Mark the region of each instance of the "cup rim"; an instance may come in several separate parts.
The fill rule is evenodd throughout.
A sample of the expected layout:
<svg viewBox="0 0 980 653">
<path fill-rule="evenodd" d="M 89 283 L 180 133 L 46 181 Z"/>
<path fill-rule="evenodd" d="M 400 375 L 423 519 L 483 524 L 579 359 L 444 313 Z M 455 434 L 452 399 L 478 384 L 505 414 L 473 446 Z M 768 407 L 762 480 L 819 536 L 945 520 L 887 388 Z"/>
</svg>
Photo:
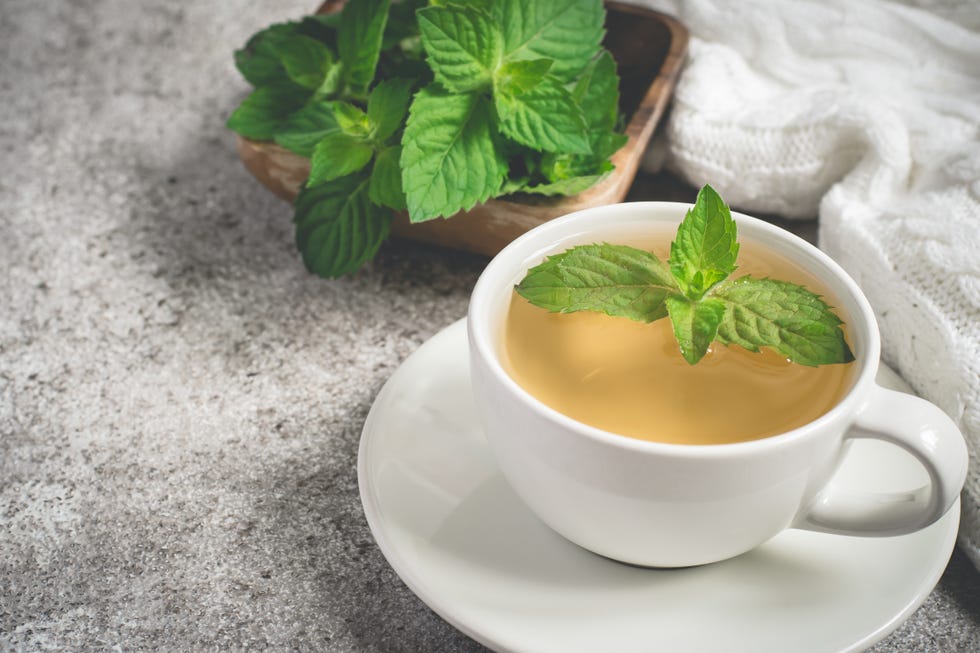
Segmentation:
<svg viewBox="0 0 980 653">
<path fill-rule="evenodd" d="M 818 248 L 787 230 L 757 218 L 732 210 L 741 237 L 745 226 L 752 240 L 778 239 L 806 255 L 811 260 L 796 262 L 826 283 L 842 304 L 847 302 L 846 295 L 856 309 L 850 311 L 850 328 L 861 329 L 862 350 L 855 352 L 855 362 L 861 366 L 845 396 L 830 410 L 814 420 L 783 433 L 747 441 L 717 444 L 684 444 L 649 441 L 627 436 L 586 424 L 564 414 L 542 402 L 522 387 L 507 373 L 496 353 L 491 326 L 490 304 L 504 284 L 512 288 L 513 280 L 548 255 L 563 250 L 561 242 L 596 232 L 596 241 L 602 240 L 600 228 L 641 222 L 638 212 L 650 211 L 652 223 L 670 223 L 672 219 L 661 215 L 670 211 L 676 215 L 675 228 L 692 204 L 675 202 L 644 201 L 598 206 L 574 212 L 539 225 L 511 242 L 492 259 L 481 274 L 471 295 L 468 311 L 467 327 L 471 354 L 479 356 L 498 384 L 538 415 L 561 426 L 567 431 L 600 443 L 639 452 L 709 458 L 753 453 L 763 449 L 778 448 L 816 435 L 827 424 L 857 413 L 875 379 L 880 353 L 880 336 L 873 310 L 855 281 L 831 258 Z"/>
</svg>

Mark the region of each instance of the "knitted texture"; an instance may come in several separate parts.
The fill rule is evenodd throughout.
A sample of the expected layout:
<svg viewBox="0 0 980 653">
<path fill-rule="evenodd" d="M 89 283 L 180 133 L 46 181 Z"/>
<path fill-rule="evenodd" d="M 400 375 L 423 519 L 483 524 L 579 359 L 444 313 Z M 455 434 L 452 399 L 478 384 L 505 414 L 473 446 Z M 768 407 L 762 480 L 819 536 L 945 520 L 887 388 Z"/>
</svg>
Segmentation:
<svg viewBox="0 0 980 653">
<path fill-rule="evenodd" d="M 692 43 L 666 131 L 668 165 L 695 184 L 712 183 L 733 205 L 746 211 L 820 220 L 820 245 L 856 279 L 873 305 L 882 331 L 883 356 L 922 396 L 942 407 L 959 425 L 970 447 L 970 470 L 963 495 L 960 543 L 980 568 L 980 30 L 980 5 L 928 2 L 925 8 L 879 1 L 852 2 L 844 0 L 786 2 L 718 0 L 642 1 L 678 17 L 692 32 Z"/>
</svg>

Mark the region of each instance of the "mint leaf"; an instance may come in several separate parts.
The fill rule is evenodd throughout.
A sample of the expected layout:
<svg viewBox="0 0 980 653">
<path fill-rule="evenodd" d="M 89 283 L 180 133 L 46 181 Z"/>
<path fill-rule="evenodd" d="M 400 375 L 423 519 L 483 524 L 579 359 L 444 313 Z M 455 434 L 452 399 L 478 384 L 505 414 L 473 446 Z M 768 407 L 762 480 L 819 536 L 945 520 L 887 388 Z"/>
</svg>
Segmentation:
<svg viewBox="0 0 980 653">
<path fill-rule="evenodd" d="M 618 86 L 619 80 L 615 61 L 608 51 L 604 51 L 587 66 L 577 81 L 572 93 L 573 97 L 581 106 L 585 120 L 591 132 L 597 134 L 615 129 L 618 114 L 619 92 Z"/>
<path fill-rule="evenodd" d="M 235 51 L 234 58 L 236 66 L 245 79 L 250 82 L 253 86 L 258 87 L 286 80 L 286 73 L 281 63 L 276 46 L 297 31 L 297 23 L 284 23 L 273 25 L 253 35 L 242 49 Z"/>
<path fill-rule="evenodd" d="M 357 138 L 341 132 L 333 132 L 325 136 L 315 147 L 311 160 L 311 171 L 305 186 L 313 187 L 340 177 L 346 176 L 363 168 L 370 160 L 374 152 L 373 148 L 368 144 Z"/>
<path fill-rule="evenodd" d="M 399 164 L 402 149 L 399 145 L 381 151 L 376 157 L 369 185 L 369 198 L 376 204 L 398 210 L 406 210 L 406 200 L 402 188 L 401 171 Z"/>
<path fill-rule="evenodd" d="M 362 174 L 339 178 L 312 189 L 303 189 L 297 198 L 295 207 L 296 243 L 308 270 L 323 277 L 336 277 L 355 271 L 375 255 L 380 245 L 389 234 L 392 217 L 390 210 L 372 204 L 368 198 L 368 179 Z"/>
<path fill-rule="evenodd" d="M 295 153 L 305 157 L 311 157 L 315 147 L 326 135 L 339 129 L 334 113 L 332 103 L 323 101 L 316 101 L 310 103 L 293 113 L 280 124 L 274 136 L 275 142 L 281 146 Z"/>
<path fill-rule="evenodd" d="M 715 190 L 706 184 L 699 192 L 694 206 L 688 211 L 677 232 L 676 238 L 670 245 L 670 269 L 690 298 L 698 299 L 712 286 L 730 275 L 734 270 L 739 247 L 736 241 L 737 229 L 729 209 Z"/>
<path fill-rule="evenodd" d="M 503 32 L 505 59 L 509 61 L 547 58 L 556 61 L 551 72 L 564 81 L 568 81 L 580 71 L 598 51 L 604 31 L 603 26 L 605 14 L 601 0 L 555 0 L 532 2 L 525 0 L 496 0 L 492 5 L 493 17 Z"/>
<path fill-rule="evenodd" d="M 666 304 L 672 324 L 675 337 L 679 345 L 682 355 L 689 364 L 696 364 L 706 353 L 717 332 L 726 310 L 725 302 L 708 298 L 694 301 L 682 296 L 673 295 L 666 298 Z"/>
<path fill-rule="evenodd" d="M 519 177 L 508 177 L 504 182 L 498 194 L 499 196 L 503 196 L 525 191 L 530 181 L 530 177 L 526 175 L 523 175 Z"/>
<path fill-rule="evenodd" d="M 677 286 L 666 265 L 651 253 L 627 246 L 604 244 L 579 246 L 549 257 L 541 264 L 531 269 L 516 288 L 518 293 L 533 304 L 553 312 L 596 311 L 646 322 L 657 320 L 667 315 L 666 298 L 678 292 Z"/>
<path fill-rule="evenodd" d="M 725 204 L 709 186 L 705 186 L 678 229 L 669 266 L 650 253 L 627 246 L 610 244 L 577 246 L 551 257 L 530 270 L 514 290 L 535 305 L 553 312 L 594 311 L 646 322 L 669 316 L 683 357 L 692 365 L 703 359 L 713 341 L 757 351 L 762 347 L 770 347 L 796 363 L 813 366 L 854 361 L 854 357 L 845 339 L 841 320 L 820 296 L 794 283 L 745 276 L 736 280 L 726 279 L 734 269 L 739 245 L 735 241 L 735 225 Z M 530 189 L 522 185 L 515 188 L 526 192 Z"/>
<path fill-rule="evenodd" d="M 472 7 L 450 5 L 443 7 L 428 7 L 417 12 L 419 26 L 428 61 L 437 81 L 451 91 L 466 92 L 489 87 L 494 73 L 502 58 L 502 37 L 497 26 L 486 12 Z"/>
<path fill-rule="evenodd" d="M 593 60 L 580 77 L 572 92 L 573 99 L 581 106 L 587 127 L 591 154 L 575 154 L 567 152 L 547 152 L 542 155 L 539 170 L 546 181 L 554 183 L 572 179 L 594 177 L 605 174 L 615 168 L 608 159 L 627 142 L 627 137 L 614 131 L 618 116 L 618 80 L 614 62 L 608 52 L 604 52 L 597 59 Z"/>
<path fill-rule="evenodd" d="M 413 79 L 389 79 L 377 85 L 372 91 L 367 104 L 367 115 L 370 122 L 373 127 L 375 140 L 380 143 L 385 141 L 401 127 L 407 113 L 410 102 Z"/>
<path fill-rule="evenodd" d="M 606 161 L 628 142 L 628 137 L 624 134 L 613 132 L 590 133 L 593 152 L 593 157 L 602 162 Z"/>
<path fill-rule="evenodd" d="M 540 160 L 538 168 L 544 178 L 551 182 L 556 182 L 577 177 L 605 174 L 615 169 L 608 157 L 622 146 L 627 139 L 623 134 L 607 133 L 602 137 L 594 140 L 597 150 L 591 155 L 543 153 Z"/>
<path fill-rule="evenodd" d="M 541 151 L 588 154 L 591 150 L 587 135 L 585 122 L 580 109 L 568 91 L 554 77 L 544 77 L 536 86 L 526 91 L 509 92 L 504 90 L 494 93 L 494 101 L 498 116 L 501 132 L 515 141 L 530 148 Z"/>
<path fill-rule="evenodd" d="M 549 196 L 568 196 L 575 195 L 591 187 L 606 177 L 608 173 L 590 175 L 570 177 L 559 181 L 531 186 L 524 186 L 518 189 L 521 192 Z"/>
<path fill-rule="evenodd" d="M 494 76 L 494 86 L 497 91 L 513 93 L 519 93 L 529 91 L 539 84 L 555 63 L 550 59 L 535 59 L 509 62 L 502 65 L 496 72 Z"/>
<path fill-rule="evenodd" d="M 365 94 L 375 74 L 390 6 L 390 0 L 355 0 L 346 4 L 341 14 L 338 36 L 338 53 L 345 70 L 345 80 L 352 93 L 359 96 Z"/>
<path fill-rule="evenodd" d="M 490 107 L 485 99 L 475 94 L 450 94 L 431 84 L 417 93 L 411 107 L 402 140 L 403 149 L 401 157 L 402 179 L 411 221 L 418 222 L 441 216 L 448 216 L 484 201 L 499 191 L 508 167 L 498 149 L 492 128 Z"/>
<path fill-rule="evenodd" d="M 294 34 L 290 38 L 281 40 L 275 47 L 281 62 L 291 80 L 300 86 L 312 90 L 318 88 L 323 81 L 333 64 L 333 55 L 325 45 L 310 37 L 299 34 Z"/>
<path fill-rule="evenodd" d="M 811 366 L 834 363 L 846 363 L 855 359 L 846 341 L 841 327 L 842 321 L 819 296 L 796 284 L 770 279 L 757 279 L 747 276 L 720 284 L 711 292 L 711 298 L 724 302 L 729 307 L 718 329 L 719 339 L 726 344 L 736 344 L 755 352 L 760 347 L 770 347 L 794 362 Z"/>
<path fill-rule="evenodd" d="M 345 134 L 361 138 L 369 138 L 371 131 L 371 122 L 366 113 L 356 106 L 346 102 L 333 102 L 335 118 L 338 126 Z"/>
<path fill-rule="evenodd" d="M 545 153 L 541 157 L 538 168 L 541 173 L 548 181 L 553 183 L 585 176 L 604 175 L 615 168 L 608 160 L 586 155 L 580 155 Z"/>
<path fill-rule="evenodd" d="M 231 115 L 226 124 L 228 128 L 247 138 L 257 140 L 271 140 L 289 115 L 303 105 L 309 93 L 289 82 L 279 83 L 260 88 L 252 92 Z"/>
<path fill-rule="evenodd" d="M 431 6 L 438 6 L 440 7 L 456 5 L 463 5 L 475 7 L 487 13 L 491 13 L 492 6 L 496 0 L 427 0 L 427 4 Z M 529 0 L 533 2 L 537 0 Z"/>
<path fill-rule="evenodd" d="M 317 99 L 332 98 L 336 97 L 342 89 L 345 68 L 341 62 L 336 62 L 329 66 L 320 84 L 316 89 L 314 95 Z"/>
</svg>

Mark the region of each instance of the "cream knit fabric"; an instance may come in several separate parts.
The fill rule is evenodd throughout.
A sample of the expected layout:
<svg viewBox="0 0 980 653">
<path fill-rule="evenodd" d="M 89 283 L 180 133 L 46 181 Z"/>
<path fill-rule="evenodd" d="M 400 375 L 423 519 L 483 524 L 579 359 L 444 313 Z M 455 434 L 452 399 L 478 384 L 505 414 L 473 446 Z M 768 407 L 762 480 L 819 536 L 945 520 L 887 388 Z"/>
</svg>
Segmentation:
<svg viewBox="0 0 980 653">
<path fill-rule="evenodd" d="M 929 2 L 927 8 L 881 1 L 637 0 L 678 17 L 693 33 L 687 65 L 678 85 L 666 132 L 667 164 L 695 184 L 711 182 L 737 209 L 804 219 L 820 215 L 820 246 L 845 267 L 865 291 L 876 311 L 883 337 L 883 356 L 921 395 L 942 407 L 962 428 L 971 452 L 970 471 L 964 493 L 960 544 L 980 567 L 980 4 Z"/>
</svg>

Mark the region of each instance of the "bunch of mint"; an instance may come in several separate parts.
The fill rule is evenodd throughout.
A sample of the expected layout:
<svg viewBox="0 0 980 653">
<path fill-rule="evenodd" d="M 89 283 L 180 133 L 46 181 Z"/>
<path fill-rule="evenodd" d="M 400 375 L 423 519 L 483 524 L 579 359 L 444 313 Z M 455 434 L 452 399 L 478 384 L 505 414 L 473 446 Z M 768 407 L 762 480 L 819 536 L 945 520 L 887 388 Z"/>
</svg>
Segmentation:
<svg viewBox="0 0 980 653">
<path fill-rule="evenodd" d="M 757 352 L 761 346 L 773 349 L 796 363 L 811 366 L 850 362 L 855 359 L 844 337 L 841 320 L 820 296 L 799 285 L 790 282 L 747 275 L 733 279 L 739 248 L 736 225 L 726 204 L 714 189 L 706 184 L 678 228 L 666 263 L 650 252 L 623 245 L 601 244 L 578 246 L 551 257 L 530 270 L 515 290 L 532 304 L 554 312 L 593 311 L 649 323 L 669 316 L 681 354 L 692 365 L 702 360 L 713 341 Z"/>
<path fill-rule="evenodd" d="M 272 26 L 253 36 L 235 56 L 236 66 L 255 89 L 229 118 L 228 127 L 249 139 L 270 140 L 311 160 L 311 173 L 295 205 L 296 241 L 308 270 L 329 278 L 352 272 L 372 258 L 390 230 L 393 210 L 407 210 L 412 223 L 450 216 L 494 197 L 515 193 L 568 196 L 585 190 L 613 170 L 610 158 L 627 140 L 618 130 L 618 78 L 615 61 L 601 46 L 605 13 L 601 0 L 473 0 L 425 1 L 350 0 L 340 13 Z"/>
</svg>

